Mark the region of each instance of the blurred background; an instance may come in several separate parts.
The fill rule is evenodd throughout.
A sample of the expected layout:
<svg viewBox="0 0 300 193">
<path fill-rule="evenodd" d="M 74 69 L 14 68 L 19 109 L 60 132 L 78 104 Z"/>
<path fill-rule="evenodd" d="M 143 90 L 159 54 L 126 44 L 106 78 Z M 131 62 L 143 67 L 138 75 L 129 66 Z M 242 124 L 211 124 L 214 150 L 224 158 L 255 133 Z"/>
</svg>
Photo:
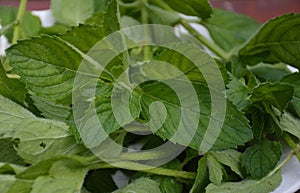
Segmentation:
<svg viewBox="0 0 300 193">
<path fill-rule="evenodd" d="M 300 0 L 210 0 L 211 4 L 216 7 L 223 8 L 227 10 L 235 11 L 241 13 L 245 14 L 252 17 L 258 21 L 262 23 L 266 21 L 271 18 L 284 14 L 289 13 L 300 13 Z M 50 0 L 28 0 L 28 7 L 27 5 L 28 10 L 40 10 L 49 9 L 50 4 Z M 7 5 L 18 6 L 20 0 L 0 0 L 0 5 Z"/>
</svg>

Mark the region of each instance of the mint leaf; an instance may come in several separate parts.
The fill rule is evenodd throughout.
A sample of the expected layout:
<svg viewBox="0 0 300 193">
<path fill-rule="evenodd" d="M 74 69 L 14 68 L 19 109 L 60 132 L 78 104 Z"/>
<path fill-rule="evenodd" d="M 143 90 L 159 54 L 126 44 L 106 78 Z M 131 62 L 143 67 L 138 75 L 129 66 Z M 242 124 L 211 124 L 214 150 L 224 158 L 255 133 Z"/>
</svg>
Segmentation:
<svg viewBox="0 0 300 193">
<path fill-rule="evenodd" d="M 173 1 L 164 0 L 164 2 L 168 3 L 170 7 L 177 11 L 186 15 L 197 16 L 203 19 L 205 19 L 209 18 L 212 12 L 212 10 L 211 6 L 207 0 L 171 0 Z"/>
<path fill-rule="evenodd" d="M 271 171 L 272 171 L 277 164 L 280 159 L 282 152 L 282 148 L 280 143 L 272 141 L 267 140 L 263 140 L 254 145 L 247 148 L 243 154 L 242 163 L 245 167 L 247 171 L 253 178 L 258 179 L 259 179 L 265 176 Z"/>
<path fill-rule="evenodd" d="M 94 10 L 94 0 L 79 0 L 75 1 L 69 0 L 51 0 L 51 10 L 57 22 L 68 25 L 77 25 L 80 23 L 82 23 L 93 14 Z"/>
<path fill-rule="evenodd" d="M 25 168 L 14 176 L 7 176 L 11 178 L 10 182 L 5 182 L 6 191 L 3 193 L 13 193 L 17 192 L 28 193 L 34 193 L 43 192 L 47 193 L 58 192 L 64 192 L 68 193 L 79 192 L 82 186 L 84 178 L 88 170 L 87 168 L 82 165 L 81 161 L 75 159 L 69 158 L 65 158 L 61 157 L 61 158 L 52 159 L 43 161 L 35 165 L 25 169 Z"/>
<path fill-rule="evenodd" d="M 88 169 L 83 166 L 78 162 L 74 160 L 63 160 L 53 163 L 52 165 L 47 176 L 40 176 L 36 178 L 32 186 L 32 190 L 31 193 L 41 193 L 39 192 L 48 193 L 56 192 L 59 193 L 70 193 L 79 192 L 81 189 L 83 182 L 84 179 Z"/>
<path fill-rule="evenodd" d="M 211 17 L 207 20 L 202 22 L 202 23 L 208 30 L 211 36 L 216 43 L 222 48 L 227 51 L 229 51 L 240 46 L 259 28 L 260 24 L 252 18 L 233 12 L 223 10 L 219 9 L 214 9 Z"/>
<path fill-rule="evenodd" d="M 289 74 L 290 74 L 290 70 L 288 69 L 286 65 L 281 63 L 272 65 L 270 64 L 259 63 L 259 64 L 254 66 L 250 66 L 249 69 L 257 78 L 263 82 L 270 82 L 270 81 L 274 82 L 279 81 L 285 76 Z"/>
<path fill-rule="evenodd" d="M 71 105 L 71 93 L 72 91 L 74 78 L 77 70 L 82 60 L 81 54 L 88 51 L 94 44 L 102 38 L 102 28 L 81 25 L 81 26 L 74 28 L 66 34 L 59 37 L 53 37 L 45 36 L 22 41 L 12 46 L 6 51 L 11 65 L 16 73 L 21 76 L 20 81 L 24 83 L 29 91 L 47 101 L 59 103 L 67 105 Z M 82 50 L 77 52 L 72 47 Z"/>
<path fill-rule="evenodd" d="M 257 181 L 255 180 L 251 180 L 247 179 L 240 182 L 228 182 L 221 184 L 223 185 L 218 186 L 211 183 L 206 188 L 206 192 L 209 193 L 246 193 L 253 192 L 268 193 L 274 190 L 275 190 L 276 187 L 280 185 L 281 181 L 281 176 L 280 172 L 276 172 L 271 175 L 269 175 L 262 179 Z"/>
<path fill-rule="evenodd" d="M 293 87 L 287 84 L 281 83 L 275 82 L 277 83 L 265 83 L 261 84 L 253 90 L 253 92 L 250 98 L 250 100 L 254 103 L 261 103 L 269 105 L 272 105 L 279 109 L 282 112 L 286 109 L 289 102 L 292 99 L 294 91 Z M 265 106 L 262 106 L 258 108 L 265 108 Z M 258 106 L 260 105 L 255 105 Z"/>
<path fill-rule="evenodd" d="M 281 62 L 289 64 L 297 68 L 300 68 L 300 61 L 298 47 L 299 49 L 299 42 L 300 38 L 298 34 L 300 30 L 297 26 L 300 24 L 300 14 L 288 14 L 276 18 L 271 20 L 264 25 L 260 29 L 255 36 L 253 36 L 250 40 L 239 52 L 240 58 L 244 63 L 250 65 L 254 65 L 262 61 L 264 62 L 271 63 Z"/>
<path fill-rule="evenodd" d="M 291 103 L 299 118 L 300 116 L 300 74 L 298 73 L 294 74 L 292 74 L 285 77 L 281 80 L 281 82 L 286 83 L 292 86 L 293 86 L 294 90 L 293 100 L 292 98 Z"/>
<path fill-rule="evenodd" d="M 118 190 L 113 192 L 114 193 L 123 193 L 134 192 L 143 193 L 147 193 L 151 192 L 152 193 L 161 193 L 161 192 L 159 188 L 159 184 L 155 181 L 148 178 L 140 178 L 138 179 L 126 186 Z"/>
<path fill-rule="evenodd" d="M 214 184 L 219 185 L 222 183 L 223 179 L 224 168 L 221 163 L 217 160 L 216 159 L 210 152 L 207 156 L 208 167 L 209 171 L 209 177 L 210 181 Z"/>
<path fill-rule="evenodd" d="M 84 151 L 84 148 L 76 144 L 74 137 L 70 133 L 66 124 L 61 122 L 54 121 L 38 118 L 22 107 L 16 104 L 0 95 L 0 133 L 2 138 L 12 138 L 16 140 L 15 148 L 19 156 L 23 158 L 26 162 L 31 163 L 35 163 L 41 160 L 49 158 L 58 155 L 72 154 L 76 154 Z"/>
<path fill-rule="evenodd" d="M 244 177 L 243 170 L 241 164 L 242 153 L 241 153 L 237 151 L 232 149 L 229 149 L 227 150 L 215 152 L 210 152 L 211 155 L 219 162 L 225 165 L 230 167 L 230 169 L 240 176 L 242 178 Z"/>
<path fill-rule="evenodd" d="M 299 140 L 300 138 L 300 122 L 299 118 L 294 117 L 294 116 L 287 112 L 285 112 L 280 116 L 279 125 L 282 130 L 290 133 L 297 137 Z"/>
<path fill-rule="evenodd" d="M 141 97 L 142 117 L 148 122 L 151 118 L 149 111 L 150 104 L 156 101 L 162 102 L 168 113 L 165 121 L 160 129 L 156 128 L 155 134 L 159 135 L 163 139 L 171 139 L 176 132 L 180 119 L 180 113 L 194 113 L 191 107 L 200 109 L 200 118 L 197 130 L 189 146 L 198 151 L 204 151 L 204 149 L 199 149 L 205 133 L 208 127 L 208 123 L 211 117 L 211 110 L 210 91 L 206 84 L 204 77 L 198 70 L 193 63 L 183 56 L 172 50 L 164 50 L 155 60 L 167 62 L 178 68 L 182 74 L 175 76 L 177 72 L 173 72 L 169 68 L 166 72 L 173 76 L 178 77 L 187 76 L 191 82 L 197 93 L 199 105 L 195 102 L 191 95 L 187 89 L 185 82 L 178 78 L 178 80 L 173 79 L 170 81 L 176 81 L 176 85 L 183 94 L 187 96 L 183 97 L 187 102 L 189 106 L 187 112 L 183 112 L 177 95 L 170 87 L 160 82 L 150 82 L 140 85 L 141 90 L 142 88 Z M 252 132 L 244 116 L 234 105 L 227 101 L 225 120 L 221 132 L 210 150 L 218 150 L 235 147 L 239 144 L 243 144 L 252 138 Z M 144 72 L 154 74 L 160 74 L 162 66 L 155 69 L 154 62 L 148 65 L 152 67 L 149 71 L 147 64 L 142 67 Z M 186 141 L 191 138 L 191 137 L 187 131 L 180 139 L 172 139 L 174 143 L 180 143 L 186 145 Z M 205 62 L 206 58 L 211 62 L 206 55 L 201 55 L 201 61 Z M 190 121 L 185 121 L 184 123 L 186 128 L 190 127 Z M 157 119 L 161 119 L 161 116 L 159 115 Z M 163 75 L 167 78 L 167 73 Z M 194 119 L 191 116 L 190 119 Z"/>
<path fill-rule="evenodd" d="M 239 108 L 237 109 L 242 109 L 247 106 L 247 105 L 249 102 L 247 100 L 249 92 L 249 90 L 247 86 L 245 84 L 243 80 L 244 79 L 238 80 L 236 77 L 232 76 L 230 81 L 228 85 L 227 84 L 228 89 L 226 90 L 226 94 L 229 100 Z"/>
<path fill-rule="evenodd" d="M 34 36 L 39 35 L 41 28 L 41 23 L 39 17 L 33 15 L 29 12 L 26 11 L 24 15 L 23 20 L 20 24 L 20 39 L 23 39 Z M 18 11 L 18 9 L 14 7 L 2 6 L 0 8 L 0 18 L 1 26 L 4 27 L 12 23 L 16 20 Z M 8 39 L 10 43 L 12 41 L 13 33 L 13 28 L 9 28 L 4 34 Z"/>
<path fill-rule="evenodd" d="M 197 176 L 196 177 L 193 187 L 191 188 L 190 193 L 200 193 L 204 192 L 205 188 L 209 183 L 209 176 L 207 164 L 207 157 L 205 156 L 203 156 L 198 162 Z"/>
</svg>

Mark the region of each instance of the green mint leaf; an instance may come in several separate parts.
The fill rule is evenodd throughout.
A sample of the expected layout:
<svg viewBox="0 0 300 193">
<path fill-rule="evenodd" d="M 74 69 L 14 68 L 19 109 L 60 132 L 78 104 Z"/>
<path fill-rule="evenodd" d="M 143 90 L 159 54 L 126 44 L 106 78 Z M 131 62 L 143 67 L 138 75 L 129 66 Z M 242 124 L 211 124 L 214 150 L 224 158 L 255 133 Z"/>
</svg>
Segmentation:
<svg viewBox="0 0 300 193">
<path fill-rule="evenodd" d="M 277 108 L 282 112 L 286 109 L 288 104 L 292 99 L 294 91 L 293 87 L 287 84 L 277 82 L 275 83 L 265 83 L 261 84 L 253 90 L 253 92 L 250 98 L 250 100 L 254 103 L 259 103 L 257 104 L 263 103 L 268 105 L 272 105 Z M 261 106 L 261 108 L 265 109 L 265 106 Z"/>
<path fill-rule="evenodd" d="M 280 116 L 279 125 L 282 130 L 290 133 L 297 137 L 299 140 L 300 138 L 300 122 L 299 118 L 294 117 L 294 116 L 287 112 L 285 112 Z"/>
<path fill-rule="evenodd" d="M 237 174 L 242 178 L 244 177 L 243 170 L 241 164 L 242 153 L 241 153 L 237 151 L 232 149 L 229 149 L 227 150 L 215 152 L 210 152 L 211 155 L 219 162 L 224 165 L 229 166 L 231 170 Z"/>
<path fill-rule="evenodd" d="M 249 17 L 233 12 L 223 10 L 219 9 L 214 9 L 211 18 L 210 18 L 202 23 L 208 30 L 213 40 L 222 48 L 227 51 L 229 51 L 240 46 L 259 28 L 260 24 L 256 21 Z"/>
<path fill-rule="evenodd" d="M 75 1 L 71 0 L 51 0 L 51 10 L 57 22 L 68 25 L 77 25 L 80 23 L 82 23 L 93 14 L 94 10 L 94 0 L 79 0 Z"/>
<path fill-rule="evenodd" d="M 39 17 L 33 15 L 29 12 L 25 12 L 22 23 L 20 25 L 20 39 L 24 39 L 30 37 L 35 36 L 39 34 L 41 29 L 41 23 Z M 17 17 L 18 9 L 14 7 L 2 6 L 0 8 L 0 20 L 2 27 L 3 27 L 10 24 L 15 21 Z M 13 41 L 12 40 L 13 34 L 13 28 L 9 28 L 4 35 L 8 38 L 9 42 Z"/>
<path fill-rule="evenodd" d="M 245 85 L 244 81 L 240 80 L 239 80 L 233 76 L 232 75 L 231 80 L 227 86 L 228 88 L 226 91 L 226 95 L 229 100 L 239 108 L 237 109 L 242 109 L 247 106 L 248 103 L 247 98 L 249 94 L 249 90 L 247 86 Z"/>
<path fill-rule="evenodd" d="M 190 193 L 203 193 L 205 189 L 205 188 L 209 183 L 209 176 L 207 164 L 207 157 L 205 156 L 198 161 L 198 165 L 197 174 L 194 184 L 190 191 Z"/>
<path fill-rule="evenodd" d="M 276 187 L 280 185 L 281 181 L 281 176 L 280 172 L 275 172 L 275 173 L 262 179 L 257 181 L 255 180 L 251 180 L 247 179 L 240 182 L 228 182 L 221 184 L 223 185 L 218 186 L 212 183 L 207 186 L 206 191 L 208 193 L 247 193 L 251 192 L 268 193 L 273 191 Z"/>
<path fill-rule="evenodd" d="M 156 128 L 155 134 L 159 135 L 163 139 L 171 139 L 175 143 L 179 143 L 184 145 L 188 145 L 198 151 L 204 151 L 204 149 L 199 149 L 201 143 L 204 135 L 208 127 L 208 123 L 211 117 L 210 99 L 211 97 L 209 90 L 202 75 L 188 59 L 174 51 L 170 50 L 164 50 L 155 60 L 167 62 L 178 68 L 192 83 L 197 93 L 199 103 L 199 107 L 195 103 L 188 91 L 184 81 L 176 80 L 176 86 L 180 88 L 181 92 L 186 95 L 184 98 L 189 103 L 189 107 L 194 107 L 200 109 L 200 118 L 198 128 L 190 144 L 186 144 L 186 140 L 190 139 L 191 137 L 187 131 L 180 139 L 172 139 L 177 130 L 180 118 L 180 113 L 186 113 L 188 112 L 183 112 L 177 95 L 170 87 L 160 82 L 150 82 L 140 85 L 142 92 L 141 102 L 142 112 L 141 116 L 148 122 L 151 118 L 149 111 L 149 106 L 154 102 L 159 101 L 165 106 L 167 114 L 166 120 L 163 123 L 161 128 Z M 234 105 L 227 101 L 225 120 L 219 136 L 210 150 L 218 150 L 235 147 L 239 144 L 243 144 L 252 138 L 252 132 L 245 117 Z M 172 74 L 174 72 L 169 69 L 162 70 L 161 66 L 156 68 L 154 63 L 149 63 L 142 66 L 144 72 L 155 74 L 160 74 L 156 69 Z M 190 121 L 185 121 L 184 123 L 186 128 L 190 127 Z M 160 116 L 156 118 L 160 120 L 162 111 L 156 114 Z M 206 55 L 203 55 L 201 61 L 205 62 Z M 192 114 L 195 112 L 189 108 L 187 111 Z M 151 69 L 147 68 L 149 66 L 153 67 Z M 179 78 L 183 74 L 178 74 Z M 191 116 L 190 119 L 194 119 Z"/>
<path fill-rule="evenodd" d="M 0 61 L 0 94 L 20 104 L 24 104 L 25 103 L 26 93 L 25 85 L 18 80 L 16 79 L 12 79 L 7 77 L 2 65 Z"/>
<path fill-rule="evenodd" d="M 251 176 L 252 177 L 256 179 L 260 179 L 265 176 L 271 171 L 272 171 L 277 164 L 280 159 L 282 152 L 282 148 L 280 143 L 272 141 L 267 140 L 263 140 L 254 145 L 247 148 L 243 154 L 242 163 L 245 167 L 247 171 Z"/>
<path fill-rule="evenodd" d="M 177 11 L 186 15 L 195 16 L 197 16 L 203 19 L 205 19 L 209 18 L 212 13 L 212 8 L 208 1 L 206 0 L 171 0 L 173 1 L 164 0 L 164 2 L 168 3 L 170 7 Z"/>
<path fill-rule="evenodd" d="M 250 66 L 249 69 L 260 81 L 265 82 L 270 82 L 270 81 L 274 82 L 279 81 L 285 76 L 289 74 L 290 74 L 290 70 L 287 68 L 285 64 L 280 64 L 282 63 L 272 65 L 268 64 L 260 63 L 259 64 L 254 66 Z"/>
<path fill-rule="evenodd" d="M 24 120 L 29 119 L 35 117 L 31 113 L 19 105 L 0 95 L 0 124 L 0 139 L 7 138 L 13 138 L 15 134 L 16 130 L 17 127 L 21 125 Z"/>
<path fill-rule="evenodd" d="M 14 176 L 9 176 L 14 180 L 9 185 L 4 193 L 13 193 L 17 192 L 28 193 L 34 193 L 43 192 L 47 193 L 58 192 L 64 193 L 63 192 L 69 193 L 78 192 L 80 191 L 86 174 L 88 170 L 87 168 L 83 166 L 80 160 L 76 158 L 70 158 L 58 157 L 47 160 L 42 161 L 37 164 L 25 169 L 25 168 Z"/>
<path fill-rule="evenodd" d="M 7 99 L 0 95 L 0 134 L 2 138 L 12 138 L 16 140 L 15 144 L 15 148 L 19 156 L 23 158 L 26 162 L 31 163 L 35 163 L 41 160 L 49 158 L 58 155 L 72 154 L 76 154 L 84 151 L 84 148 L 76 144 L 74 137 L 70 134 L 68 126 L 65 123 L 38 118 L 22 107 Z"/>
<path fill-rule="evenodd" d="M 54 163 L 51 167 L 47 176 L 41 176 L 36 179 L 35 178 L 34 184 L 33 184 L 31 193 L 41 193 L 39 192 L 47 193 L 51 193 L 55 192 L 60 193 L 71 193 L 78 192 L 80 191 L 86 174 L 88 169 L 81 165 L 82 164 L 75 160 L 62 160 Z"/>
<path fill-rule="evenodd" d="M 29 40 L 20 41 L 19 43 L 12 46 L 7 50 L 7 54 L 10 61 L 10 65 L 14 68 L 15 73 L 21 76 L 20 81 L 24 83 L 29 91 L 41 98 L 48 101 L 67 105 L 71 105 L 71 93 L 72 91 L 74 78 L 77 70 L 82 60 L 81 54 L 86 52 L 98 41 L 102 38 L 102 28 L 81 25 L 81 26 L 74 28 L 66 34 L 59 37 L 52 37 L 46 36 L 33 38 Z M 76 48 L 82 51 L 76 51 L 72 48 Z"/>
<path fill-rule="evenodd" d="M 296 74 L 292 74 L 285 77 L 281 80 L 281 82 L 286 83 L 292 86 L 293 86 L 294 90 L 293 100 L 292 98 L 291 103 L 299 118 L 300 116 L 300 74 L 298 73 Z"/>
<path fill-rule="evenodd" d="M 146 4 L 146 7 L 150 15 L 151 16 L 149 16 L 152 22 L 152 23 L 159 24 L 168 25 L 172 26 L 178 23 L 180 19 L 180 17 L 178 13 L 170 12 L 162 9 L 158 7 L 152 5 Z"/>
<path fill-rule="evenodd" d="M 223 179 L 224 169 L 224 168 L 221 163 L 217 160 L 215 158 L 210 152 L 207 156 L 208 167 L 209 171 L 209 178 L 212 183 L 217 185 L 221 185 Z"/>
<path fill-rule="evenodd" d="M 155 181 L 148 178 L 140 178 L 138 179 L 126 186 L 118 190 L 113 192 L 114 193 L 126 193 L 131 192 L 146 193 L 150 193 L 148 192 L 155 193 L 161 193 L 159 186 L 159 184 Z"/>
<path fill-rule="evenodd" d="M 297 68 L 300 68 L 300 60 L 298 52 L 300 38 L 298 34 L 300 34 L 298 26 L 300 22 L 300 14 L 287 14 L 289 15 L 284 15 L 271 20 L 261 27 L 255 36 L 253 36 L 250 40 L 239 52 L 240 58 L 244 63 L 250 65 L 254 65 L 262 61 L 269 63 L 283 62 L 291 65 Z"/>
</svg>

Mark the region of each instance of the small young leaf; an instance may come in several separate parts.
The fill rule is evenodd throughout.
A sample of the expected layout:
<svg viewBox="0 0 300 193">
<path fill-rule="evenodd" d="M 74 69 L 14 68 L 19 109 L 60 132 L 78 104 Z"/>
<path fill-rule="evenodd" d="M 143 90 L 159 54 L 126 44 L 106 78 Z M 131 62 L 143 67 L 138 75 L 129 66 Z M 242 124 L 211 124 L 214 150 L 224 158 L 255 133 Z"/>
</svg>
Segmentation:
<svg viewBox="0 0 300 193">
<path fill-rule="evenodd" d="M 226 91 L 227 96 L 230 101 L 238 107 L 238 109 L 242 109 L 243 107 L 247 106 L 248 102 L 247 99 L 249 92 L 247 87 L 244 83 L 233 76 L 232 76 L 231 80 L 227 86 L 228 88 Z"/>
<path fill-rule="evenodd" d="M 157 182 L 148 178 L 140 178 L 138 179 L 126 186 L 118 190 L 113 192 L 114 193 L 126 193 L 131 192 L 146 193 L 150 193 L 148 192 L 155 193 L 162 193 L 160 190 L 159 185 Z"/>
<path fill-rule="evenodd" d="M 256 21 L 249 17 L 233 12 L 223 10 L 219 9 L 214 9 L 211 18 L 203 22 L 204 25 L 208 30 L 211 36 L 216 43 L 222 48 L 227 51 L 237 48 L 241 45 L 259 28 L 260 24 Z"/>
<path fill-rule="evenodd" d="M 260 63 L 258 65 L 249 67 L 249 69 L 257 78 L 263 82 L 267 82 L 270 81 L 274 82 L 279 81 L 285 76 L 289 74 L 290 74 L 290 72 L 288 68 L 287 68 L 285 64 L 280 64 L 282 63 L 272 65 L 268 64 Z"/>
<path fill-rule="evenodd" d="M 262 61 L 264 62 L 271 63 L 281 62 L 289 64 L 297 68 L 300 68 L 300 58 L 299 54 L 300 36 L 299 37 L 300 29 L 297 27 L 300 23 L 300 14 L 288 14 L 276 18 L 271 20 L 261 27 L 257 34 L 250 39 L 250 41 L 239 51 L 240 58 L 244 63 L 250 65 L 254 65 Z"/>
<path fill-rule="evenodd" d="M 212 10 L 211 6 L 207 0 L 173 0 L 171 1 L 167 0 L 163 0 L 171 7 L 175 10 L 186 15 L 197 16 L 203 19 L 205 19 L 209 18 L 212 12 Z"/>
<path fill-rule="evenodd" d="M 209 153 L 207 156 L 208 167 L 209 171 L 209 178 L 212 183 L 217 185 L 221 185 L 223 178 L 223 172 L 224 168 L 221 163 L 217 160 L 215 158 L 212 154 Z"/>
<path fill-rule="evenodd" d="M 75 0 L 77 1 L 69 0 L 51 0 L 51 10 L 57 22 L 68 25 L 77 25 L 80 23 L 82 23 L 93 14 L 94 10 L 94 0 Z"/>
<path fill-rule="evenodd" d="M 298 73 L 294 74 L 292 74 L 285 77 L 281 80 L 281 82 L 286 83 L 292 86 L 293 86 L 294 90 L 294 95 L 292 100 L 291 103 L 299 118 L 300 116 L 300 74 Z"/>
<path fill-rule="evenodd" d="M 205 156 L 198 161 L 198 165 L 197 174 L 193 187 L 191 188 L 190 193 L 203 193 L 205 189 L 205 188 L 209 183 L 209 176 L 207 164 L 207 157 Z"/>
<path fill-rule="evenodd" d="M 254 145 L 247 148 L 243 154 L 242 163 L 245 167 L 247 171 L 252 177 L 256 179 L 260 179 L 265 176 L 271 171 L 272 171 L 277 164 L 280 159 L 282 152 L 282 148 L 280 143 L 272 141 L 267 140 L 263 140 Z"/>
<path fill-rule="evenodd" d="M 232 149 L 229 149 L 227 150 L 215 152 L 212 152 L 210 153 L 216 160 L 222 164 L 223 164 L 230 167 L 232 171 L 233 171 L 237 174 L 238 174 L 242 179 L 244 175 L 243 172 L 241 165 L 241 163 L 242 153 L 241 153 L 237 151 Z"/>
<path fill-rule="evenodd" d="M 268 193 L 273 191 L 276 187 L 280 185 L 282 178 L 280 172 L 275 172 L 275 173 L 260 180 L 259 181 L 246 179 L 240 182 L 228 182 L 221 184 L 223 185 L 218 186 L 212 183 L 208 185 L 206 189 L 206 193 L 250 193 L 248 192 L 255 193 Z"/>
<path fill-rule="evenodd" d="M 281 83 L 275 82 L 277 83 L 264 83 L 255 88 L 250 98 L 250 100 L 254 103 L 261 102 L 266 104 L 275 106 L 277 108 L 282 112 L 286 109 L 289 102 L 292 99 L 294 91 L 293 87 L 287 84 Z M 264 108 L 264 106 L 261 107 Z"/>
</svg>

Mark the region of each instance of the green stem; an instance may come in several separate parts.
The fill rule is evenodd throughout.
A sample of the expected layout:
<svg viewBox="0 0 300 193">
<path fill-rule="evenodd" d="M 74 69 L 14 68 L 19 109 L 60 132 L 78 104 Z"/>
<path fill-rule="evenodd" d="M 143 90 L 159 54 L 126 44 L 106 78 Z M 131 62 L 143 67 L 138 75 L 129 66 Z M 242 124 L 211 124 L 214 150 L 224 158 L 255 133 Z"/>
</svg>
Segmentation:
<svg viewBox="0 0 300 193">
<path fill-rule="evenodd" d="M 185 27 L 186 31 L 187 30 L 204 45 L 210 50 L 213 52 L 222 59 L 226 61 L 228 61 L 229 57 L 227 53 L 221 48 L 215 44 L 210 41 L 199 33 L 192 27 L 191 27 L 189 23 L 184 20 L 182 20 L 181 19 L 180 24 Z"/>
<path fill-rule="evenodd" d="M 113 162 L 113 165 L 107 164 L 109 163 L 100 162 L 88 165 L 88 168 L 91 170 L 97 169 L 112 168 L 124 168 L 139 171 L 141 172 L 154 174 L 167 176 L 179 178 L 194 180 L 196 177 L 196 173 L 191 172 L 181 171 L 164 168 L 151 168 L 151 166 L 141 164 L 133 162 L 121 161 L 117 162 Z"/>
<path fill-rule="evenodd" d="M 293 139 L 292 139 L 288 133 L 284 133 L 283 136 L 283 138 L 290 148 L 291 147 L 294 151 L 294 152 L 299 161 L 300 161 L 300 145 L 296 144 Z"/>
<path fill-rule="evenodd" d="M 146 7 L 147 1 L 148 0 L 142 0 L 141 7 L 141 19 L 143 24 L 148 24 L 149 22 L 149 17 L 148 12 Z M 152 56 L 151 49 L 149 46 L 145 46 L 143 47 L 144 61 L 150 60 Z M 144 28 L 144 34 L 146 38 L 151 38 L 151 34 L 147 26 L 145 27 Z"/>
<path fill-rule="evenodd" d="M 19 7 L 17 16 L 16 21 L 17 23 L 14 29 L 13 35 L 12 44 L 15 44 L 19 38 L 20 34 L 20 26 L 22 22 L 24 14 L 26 10 L 27 0 L 21 0 Z"/>
</svg>

